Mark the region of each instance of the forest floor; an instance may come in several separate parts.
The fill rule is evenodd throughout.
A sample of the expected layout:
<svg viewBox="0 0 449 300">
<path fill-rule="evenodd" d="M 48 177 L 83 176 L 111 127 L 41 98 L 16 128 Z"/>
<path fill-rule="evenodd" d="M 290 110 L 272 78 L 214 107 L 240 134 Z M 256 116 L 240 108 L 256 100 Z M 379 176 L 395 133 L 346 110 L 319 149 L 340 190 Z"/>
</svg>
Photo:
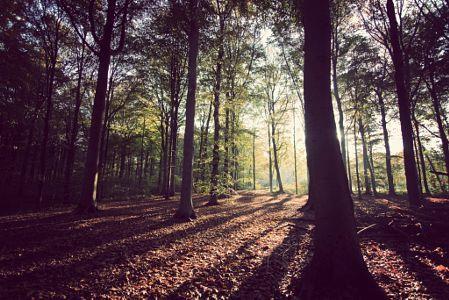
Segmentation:
<svg viewBox="0 0 449 300">
<path fill-rule="evenodd" d="M 207 197 L 197 196 L 194 200 L 199 219 L 186 223 L 176 223 L 172 218 L 177 206 L 177 197 L 170 200 L 156 197 L 103 204 L 100 214 L 89 216 L 74 216 L 69 209 L 0 217 L 0 299 L 31 298 L 142 298 L 182 299 L 186 298 L 237 299 L 291 298 L 295 280 L 311 256 L 311 232 L 314 226 L 309 217 L 296 211 L 307 199 L 288 194 L 272 195 L 264 191 L 244 192 L 221 201 L 220 206 L 205 206 Z M 364 255 L 371 272 L 390 297 L 396 299 L 449 299 L 449 200 L 428 197 L 423 208 L 412 210 L 399 198 L 366 197 L 356 201 L 357 225 Z"/>
</svg>

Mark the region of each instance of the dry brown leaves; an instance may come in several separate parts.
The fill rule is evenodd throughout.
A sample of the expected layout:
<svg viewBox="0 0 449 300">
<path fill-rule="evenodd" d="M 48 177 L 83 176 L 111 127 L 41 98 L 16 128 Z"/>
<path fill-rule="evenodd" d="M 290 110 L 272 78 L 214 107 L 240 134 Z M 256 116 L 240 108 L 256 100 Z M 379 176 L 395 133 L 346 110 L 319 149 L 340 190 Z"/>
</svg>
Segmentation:
<svg viewBox="0 0 449 300">
<path fill-rule="evenodd" d="M 312 224 L 298 218 L 298 209 L 306 200 L 287 194 L 276 196 L 261 192 L 244 192 L 222 201 L 220 206 L 204 206 L 206 199 L 198 196 L 195 200 L 199 219 L 188 223 L 175 223 L 172 218 L 177 206 L 177 198 L 166 200 L 159 198 L 104 204 L 102 212 L 95 216 L 83 217 L 72 215 L 69 210 L 0 217 L 0 235 L 3 242 L 0 248 L 0 298 L 48 298 L 53 297 L 183 299 L 273 298 L 280 299 L 292 297 L 291 280 L 298 275 L 310 257 Z M 399 200 L 367 198 L 356 203 L 359 229 L 374 223 L 380 224 L 363 232 L 360 237 L 364 254 L 373 275 L 392 298 L 446 298 L 449 294 L 447 289 L 449 274 L 447 235 L 438 235 L 442 219 L 438 218 L 438 224 L 433 221 L 441 213 L 430 207 L 414 212 Z M 432 205 L 448 205 L 440 202 L 428 202 Z"/>
</svg>

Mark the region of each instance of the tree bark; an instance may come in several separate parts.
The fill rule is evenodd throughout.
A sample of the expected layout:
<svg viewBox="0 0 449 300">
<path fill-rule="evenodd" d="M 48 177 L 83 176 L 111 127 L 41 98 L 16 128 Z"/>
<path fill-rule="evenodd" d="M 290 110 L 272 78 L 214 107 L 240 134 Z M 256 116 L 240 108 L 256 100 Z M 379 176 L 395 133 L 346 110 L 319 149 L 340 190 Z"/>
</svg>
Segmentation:
<svg viewBox="0 0 449 300">
<path fill-rule="evenodd" d="M 177 218 L 183 220 L 189 220 L 197 217 L 196 216 L 193 206 L 192 197 L 193 175 L 194 136 L 195 107 L 196 97 L 197 73 L 197 62 L 199 46 L 199 31 L 198 18 L 199 0 L 190 0 L 188 3 L 190 18 L 189 22 L 188 43 L 188 88 L 186 104 L 186 114 L 184 140 L 182 180 L 182 184 L 180 200 L 180 204 L 175 216 Z"/>
<path fill-rule="evenodd" d="M 211 205 L 218 205 L 218 183 L 219 153 L 220 131 L 219 115 L 220 107 L 221 80 L 222 78 L 222 65 L 224 54 L 224 21 L 223 16 L 220 16 L 220 28 L 219 35 L 220 33 L 219 45 L 215 75 L 214 98 L 214 111 L 213 115 L 214 123 L 214 136 L 213 155 L 212 162 L 211 181 L 210 198 L 208 204 Z"/>
<path fill-rule="evenodd" d="M 98 174 L 100 147 L 101 133 L 104 115 L 108 79 L 108 75 L 111 58 L 111 44 L 114 27 L 116 0 L 109 0 L 108 3 L 106 23 L 104 27 L 104 32 L 100 43 L 99 62 L 97 81 L 90 126 L 87 153 L 80 201 L 77 212 L 97 212 L 97 194 Z"/>
<path fill-rule="evenodd" d="M 331 29 L 330 18 L 330 0 L 305 0 L 302 7 L 305 37 L 304 86 L 306 138 L 307 158 L 310 164 L 310 176 L 315 186 L 320 187 L 314 191 L 316 225 L 314 239 L 314 251 L 312 259 L 305 272 L 300 284 L 299 297 L 303 299 L 344 298 L 369 298 L 382 299 L 383 294 L 372 278 L 364 262 L 356 232 L 353 205 L 348 186 L 348 182 L 337 137 L 336 127 L 333 113 L 330 86 Z"/>
<path fill-rule="evenodd" d="M 73 113 L 73 117 L 69 143 L 66 161 L 66 164 L 64 178 L 64 198 L 68 200 L 70 196 L 70 189 L 74 163 L 76 151 L 76 142 L 78 134 L 79 126 L 78 122 L 80 109 L 82 103 L 81 90 L 82 76 L 83 78 L 84 63 L 85 45 L 86 44 L 82 43 L 81 55 L 78 64 L 78 74 L 76 90 L 75 99 L 75 105 Z"/>
<path fill-rule="evenodd" d="M 416 135 L 416 139 L 417 153 L 419 157 L 419 160 L 421 169 L 422 179 L 424 186 L 425 193 L 430 196 L 431 192 L 428 183 L 426 168 L 426 165 L 424 157 L 422 143 L 421 144 L 421 139 L 418 122 L 415 117 L 414 118 L 413 116 Z"/>
<path fill-rule="evenodd" d="M 253 190 L 256 190 L 256 170 L 255 161 L 256 163 L 255 154 L 255 146 L 256 134 L 255 129 L 252 135 L 252 168 L 253 186 Z"/>
<path fill-rule="evenodd" d="M 381 122 L 383 134 L 384 143 L 385 151 L 385 160 L 387 176 L 388 184 L 388 193 L 391 197 L 396 194 L 395 189 L 391 163 L 391 154 L 390 149 L 389 136 L 387 128 L 386 113 L 385 104 L 382 96 L 381 91 L 376 91 L 377 96 L 381 115 Z"/>
<path fill-rule="evenodd" d="M 362 144 L 363 164 L 363 173 L 364 177 L 365 193 L 367 195 L 371 195 L 372 193 L 369 174 L 368 176 L 369 161 L 366 142 L 364 125 L 361 118 L 359 118 L 358 121 L 359 126 L 359 130 L 361 137 Z"/>
<path fill-rule="evenodd" d="M 268 147 L 269 165 L 269 181 L 270 193 L 274 192 L 273 191 L 273 178 L 272 163 L 272 159 L 271 142 L 271 137 L 270 128 L 268 125 Z"/>
<path fill-rule="evenodd" d="M 284 193 L 283 185 L 281 177 L 278 155 L 278 151 L 276 143 L 275 134 L 276 133 L 275 128 L 274 120 L 272 117 L 271 124 L 271 130 L 272 130 L 271 134 L 273 153 L 273 159 L 276 173 L 276 177 L 278 185 L 278 192 L 280 193 Z"/>
<path fill-rule="evenodd" d="M 358 155 L 357 138 L 357 131 L 356 126 L 357 128 L 356 122 L 354 119 L 354 148 L 355 162 L 356 172 L 357 188 L 357 192 L 359 200 L 362 197 L 361 192 L 361 184 L 360 180 L 359 163 Z"/>
<path fill-rule="evenodd" d="M 440 137 L 442 145 L 446 171 L 447 174 L 449 174 L 449 143 L 442 119 L 441 114 L 440 102 L 437 94 L 435 90 L 435 81 L 432 73 L 430 76 L 430 83 L 426 82 L 428 90 L 431 96 L 435 119 L 437 123 Z"/>
<path fill-rule="evenodd" d="M 392 58 L 395 70 L 394 75 L 398 99 L 400 122 L 403 142 L 404 162 L 408 198 L 410 205 L 419 205 L 421 198 L 420 192 L 418 186 L 418 177 L 416 165 L 414 160 L 415 156 L 413 146 L 413 132 L 411 119 L 409 94 L 406 85 L 404 71 L 404 64 L 403 53 L 400 45 L 398 27 L 393 0 L 387 0 L 387 15 L 389 20 L 390 30 L 390 40 L 392 48 Z"/>
</svg>

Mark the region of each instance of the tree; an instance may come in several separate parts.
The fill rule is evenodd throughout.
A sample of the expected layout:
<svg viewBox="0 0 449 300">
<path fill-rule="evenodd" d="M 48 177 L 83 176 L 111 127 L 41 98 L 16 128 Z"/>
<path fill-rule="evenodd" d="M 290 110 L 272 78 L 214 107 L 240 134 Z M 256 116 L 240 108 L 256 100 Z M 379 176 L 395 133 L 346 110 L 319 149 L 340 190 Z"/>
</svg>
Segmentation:
<svg viewBox="0 0 449 300">
<path fill-rule="evenodd" d="M 89 32 L 96 45 L 90 45 L 80 33 L 80 35 L 88 48 L 96 54 L 99 60 L 96 86 L 90 127 L 87 153 L 80 202 L 77 211 L 81 213 L 98 211 L 96 202 L 97 196 L 98 172 L 100 153 L 100 148 L 101 134 L 104 116 L 108 79 L 108 74 L 110 65 L 111 57 L 121 52 L 125 44 L 126 28 L 129 21 L 128 11 L 131 0 L 125 0 L 120 6 L 117 0 L 108 0 L 106 8 L 96 7 L 98 2 L 90 0 L 88 10 L 90 30 Z M 63 1 L 62 3 L 76 31 L 81 33 L 75 20 L 73 8 Z M 113 48 L 113 43 L 116 37 L 115 29 L 119 28 L 119 39 L 116 49 Z M 104 8 L 106 12 L 106 15 L 101 14 Z M 101 23 L 100 19 L 105 19 L 104 24 Z"/>
<path fill-rule="evenodd" d="M 306 0 L 298 8 L 298 13 L 302 13 L 305 34 L 304 77 L 304 93 L 307 159 L 309 164 L 310 177 L 316 186 L 323 187 L 314 191 L 316 219 L 316 224 L 314 242 L 314 253 L 311 261 L 301 282 L 300 291 L 300 297 L 307 299 L 328 298 L 338 294 L 349 298 L 383 298 L 382 294 L 369 273 L 363 259 L 356 233 L 353 206 L 337 137 L 333 113 L 330 86 L 331 31 L 330 14 L 330 0 Z"/>
<path fill-rule="evenodd" d="M 413 146 L 413 130 L 411 120 L 411 116 L 409 94 L 406 86 L 404 70 L 404 61 L 399 38 L 398 28 L 393 0 L 387 0 L 387 14 L 389 22 L 390 41 L 392 50 L 392 58 L 395 70 L 394 75 L 397 93 L 403 145 L 404 161 L 408 198 L 411 205 L 417 205 L 420 203 L 421 197 L 418 185 L 418 175 L 415 162 L 415 156 Z"/>
<path fill-rule="evenodd" d="M 194 135 L 195 106 L 197 77 L 197 62 L 199 47 L 199 23 L 198 19 L 199 9 L 199 0 L 190 0 L 188 3 L 188 16 L 189 20 L 188 43 L 188 88 L 186 104 L 186 120 L 184 138 L 183 167 L 182 174 L 182 188 L 181 190 L 180 205 L 174 217 L 185 220 L 197 218 L 193 208 L 192 196 L 193 174 Z"/>
</svg>

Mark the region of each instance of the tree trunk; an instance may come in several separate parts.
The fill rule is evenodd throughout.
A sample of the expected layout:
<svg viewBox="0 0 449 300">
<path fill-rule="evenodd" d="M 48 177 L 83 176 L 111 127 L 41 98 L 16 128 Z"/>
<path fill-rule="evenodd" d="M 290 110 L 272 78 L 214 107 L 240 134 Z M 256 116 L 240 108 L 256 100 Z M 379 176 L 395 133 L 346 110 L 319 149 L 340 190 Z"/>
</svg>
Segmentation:
<svg viewBox="0 0 449 300">
<path fill-rule="evenodd" d="M 44 120 L 44 124 L 42 141 L 40 154 L 38 180 L 37 207 L 40 208 L 43 200 L 43 192 L 45 184 L 46 175 L 47 159 L 47 149 L 49 137 L 50 127 L 50 122 L 52 113 L 53 105 L 53 97 L 54 83 L 56 63 L 56 55 L 50 59 L 49 73 L 48 86 L 46 100 L 46 110 Z"/>
<path fill-rule="evenodd" d="M 376 196 L 377 194 L 377 187 L 375 173 L 374 165 L 373 150 L 373 146 L 371 142 L 371 135 L 369 131 L 368 132 L 368 142 L 367 140 L 368 147 L 369 163 L 369 167 L 371 182 L 372 190 L 374 195 Z"/>
<path fill-rule="evenodd" d="M 106 22 L 102 39 L 100 44 L 99 63 L 96 88 L 94 100 L 90 127 L 86 160 L 80 201 L 77 212 L 97 212 L 97 194 L 98 174 L 100 147 L 101 134 L 103 122 L 106 98 L 109 68 L 111 59 L 111 44 L 113 32 L 115 13 L 115 1 L 109 1 L 108 5 Z"/>
<path fill-rule="evenodd" d="M 388 184 L 388 195 L 392 196 L 396 194 L 395 191 L 394 180 L 392 171 L 391 160 L 391 156 L 389 138 L 387 127 L 386 115 L 385 104 L 382 96 L 381 91 L 376 91 L 377 96 L 381 115 L 381 123 L 383 132 L 383 136 L 385 149 L 385 159 L 387 176 Z"/>
<path fill-rule="evenodd" d="M 369 174 L 368 176 L 369 161 L 365 136 L 365 131 L 363 123 L 361 118 L 359 118 L 358 121 L 362 144 L 363 162 L 363 170 L 365 189 L 365 194 L 367 195 L 371 195 L 372 193 Z"/>
<path fill-rule="evenodd" d="M 199 162 L 200 170 L 200 180 L 203 181 L 205 180 L 206 165 L 207 155 L 209 133 L 210 119 L 211 119 L 213 102 L 211 100 L 209 107 L 207 119 L 204 134 L 204 139 L 202 147 L 200 145 L 200 164 Z"/>
<path fill-rule="evenodd" d="M 418 154 L 420 163 L 422 178 L 426 195 L 431 195 L 431 192 L 428 183 L 427 175 L 426 171 L 426 167 L 421 140 L 419 128 L 419 125 L 414 116 L 414 123 L 416 135 L 416 139 L 417 153 Z"/>
<path fill-rule="evenodd" d="M 357 131 L 356 126 L 357 128 L 356 122 L 354 119 L 354 146 L 355 164 L 356 172 L 357 188 L 357 192 L 359 200 L 361 197 L 361 184 L 360 180 L 359 163 L 358 155 L 357 138 Z"/>
<path fill-rule="evenodd" d="M 293 104 L 293 142 L 294 160 L 294 166 L 295 184 L 295 193 L 298 194 L 298 183 L 297 164 L 297 159 L 296 140 L 296 119 L 294 101 Z"/>
<path fill-rule="evenodd" d="M 224 20 L 222 16 L 220 16 L 220 40 L 218 53 L 217 58 L 217 62 L 215 74 L 214 101 L 214 111 L 213 115 L 214 123 L 214 137 L 213 154 L 212 163 L 211 180 L 210 199 L 208 203 L 210 205 L 218 205 L 218 179 L 219 157 L 220 124 L 219 121 L 220 99 L 221 87 L 222 67 L 222 63 L 224 55 L 224 41 L 223 37 L 224 31 Z"/>
<path fill-rule="evenodd" d="M 346 147 L 347 166 L 347 173 L 349 181 L 349 188 L 352 195 L 353 193 L 353 187 L 351 171 L 351 167 L 349 153 L 349 147 L 350 146 Z"/>
<path fill-rule="evenodd" d="M 32 121 L 28 130 L 28 133 L 27 142 L 24 154 L 24 158 L 22 163 L 19 181 L 18 187 L 17 194 L 20 198 L 23 194 L 23 187 L 25 183 L 28 166 L 30 155 L 31 150 L 34 137 L 35 125 L 38 111 L 37 106 L 34 111 L 33 117 Z"/>
<path fill-rule="evenodd" d="M 338 141 L 332 106 L 332 101 L 330 87 L 330 78 L 331 32 L 329 0 L 304 0 L 302 8 L 305 37 L 304 82 L 305 116 L 307 158 L 310 164 L 310 176 L 315 186 L 320 187 L 314 191 L 316 225 L 314 239 L 314 251 L 312 259 L 306 270 L 300 283 L 299 297 L 303 299 L 346 298 L 368 298 L 379 299 L 384 298 L 381 291 L 372 278 L 364 262 L 356 232 L 353 205 L 348 186 L 348 182 Z"/>
<path fill-rule="evenodd" d="M 68 151 L 66 159 L 66 164 L 64 178 L 64 198 L 69 200 L 70 194 L 71 179 L 72 177 L 76 151 L 76 142 L 78 134 L 79 126 L 78 122 L 80 109 L 82 103 L 81 90 L 81 86 L 83 74 L 84 66 L 84 62 L 85 44 L 83 43 L 82 47 L 80 60 L 78 64 L 78 74 L 76 90 L 75 101 L 75 105 L 73 113 L 73 119 L 71 129 Z"/>
<path fill-rule="evenodd" d="M 440 137 L 442 145 L 445 163 L 446 173 L 449 174 L 449 143 L 443 123 L 441 115 L 440 102 L 434 86 L 435 85 L 434 81 L 433 74 L 431 74 L 430 84 L 426 82 L 428 90 L 431 96 L 434 110 L 435 119 L 437 123 Z"/>
<path fill-rule="evenodd" d="M 278 151 L 276 143 L 275 134 L 275 126 L 273 118 L 271 121 L 271 131 L 272 129 L 271 135 L 273 151 L 273 159 L 276 173 L 276 177 L 278 185 L 278 192 L 280 193 L 284 193 L 280 170 L 278 156 Z"/>
<path fill-rule="evenodd" d="M 268 125 L 268 147 L 269 165 L 269 181 L 270 193 L 274 192 L 273 191 L 273 178 L 272 163 L 272 159 L 271 142 L 271 137 L 270 128 Z"/>
<path fill-rule="evenodd" d="M 223 134 L 224 136 L 224 156 L 223 169 L 224 181 L 226 185 L 227 185 L 229 177 L 228 175 L 229 171 L 229 135 L 230 115 L 230 110 L 227 106 L 225 109 L 225 126 Z M 229 105 L 229 103 L 226 104 Z"/>
<path fill-rule="evenodd" d="M 182 184 L 180 200 L 180 205 L 174 217 L 184 220 L 189 220 L 196 217 L 193 207 L 192 197 L 193 175 L 194 134 L 195 108 L 197 77 L 197 64 L 199 37 L 198 12 L 199 0 L 191 0 L 188 2 L 190 14 L 188 41 L 188 88 L 186 104 L 186 113 L 184 140 L 182 180 Z"/>
<path fill-rule="evenodd" d="M 400 45 L 398 28 L 393 0 L 387 0 L 387 14 L 390 26 L 390 40 L 392 48 L 392 58 L 395 70 L 394 75 L 398 99 L 400 122 L 403 142 L 404 164 L 408 197 L 409 203 L 412 205 L 417 205 L 421 202 L 421 197 L 418 185 L 418 177 L 416 165 L 414 159 L 415 156 L 413 146 L 413 132 L 411 120 L 410 105 L 410 101 L 408 91 L 406 87 L 404 72 L 404 66 L 403 53 Z"/>
<path fill-rule="evenodd" d="M 253 190 L 256 190 L 256 168 L 255 161 L 256 163 L 255 156 L 255 144 L 256 136 L 256 132 L 254 129 L 252 136 L 252 168 L 253 186 Z"/>
<path fill-rule="evenodd" d="M 346 153 L 346 140 L 344 126 L 344 117 L 341 100 L 339 93 L 338 87 L 337 72 L 337 66 L 338 48 L 337 33 L 335 33 L 333 38 L 334 46 L 334 52 L 332 56 L 332 79 L 333 85 L 334 97 L 336 101 L 339 115 L 339 119 L 338 126 L 339 124 L 340 142 L 340 146 L 344 165 L 346 170 L 347 165 L 345 153 Z"/>
</svg>

